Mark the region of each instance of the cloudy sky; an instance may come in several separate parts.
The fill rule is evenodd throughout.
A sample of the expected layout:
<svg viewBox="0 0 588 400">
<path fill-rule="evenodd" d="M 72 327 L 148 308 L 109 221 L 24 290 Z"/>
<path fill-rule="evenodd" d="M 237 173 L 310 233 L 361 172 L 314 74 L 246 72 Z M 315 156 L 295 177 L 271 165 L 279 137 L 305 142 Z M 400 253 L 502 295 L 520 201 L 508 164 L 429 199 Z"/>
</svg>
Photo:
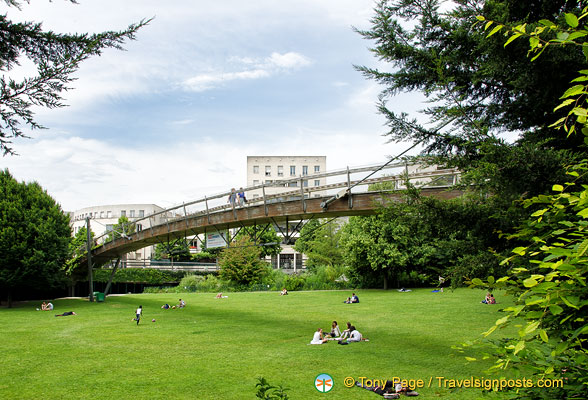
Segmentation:
<svg viewBox="0 0 588 400">
<path fill-rule="evenodd" d="M 370 43 L 353 31 L 352 27 L 368 29 L 374 0 L 258 0 L 250 2 L 239 0 L 221 0 L 214 2 L 199 0 L 164 2 L 160 0 L 80 0 L 77 5 L 64 1 L 38 1 L 23 4 L 22 10 L 0 3 L 0 11 L 13 20 L 43 22 L 44 29 L 59 32 L 95 32 L 124 29 L 130 23 L 153 17 L 153 21 L 138 32 L 136 41 L 125 44 L 126 51 L 107 50 L 101 57 L 86 61 L 76 75 L 72 90 L 65 95 L 68 107 L 56 110 L 37 109 L 37 120 L 49 129 L 31 132 L 32 139 L 17 139 L 12 144 L 19 155 L 0 158 L 0 168 L 7 168 L 18 181 L 37 181 L 68 211 L 96 205 L 127 203 L 153 203 L 167 207 L 246 184 L 246 156 L 251 155 L 326 155 L 328 170 L 379 163 L 407 148 L 410 144 L 386 144 L 384 120 L 376 111 L 375 105 L 380 88 L 353 69 L 353 65 L 378 66 L 377 61 L 369 51 Z M 421 107 L 418 95 L 404 95 L 391 105 L 392 109 L 412 111 Z"/>
</svg>

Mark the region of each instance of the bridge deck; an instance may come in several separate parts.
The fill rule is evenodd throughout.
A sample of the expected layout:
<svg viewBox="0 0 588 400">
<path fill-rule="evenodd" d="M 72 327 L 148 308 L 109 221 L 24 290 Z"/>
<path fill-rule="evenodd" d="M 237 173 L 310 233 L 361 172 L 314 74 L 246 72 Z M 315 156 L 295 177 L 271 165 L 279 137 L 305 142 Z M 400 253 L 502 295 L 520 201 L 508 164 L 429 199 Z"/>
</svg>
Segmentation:
<svg viewBox="0 0 588 400">
<path fill-rule="evenodd" d="M 213 232 L 246 226 L 261 225 L 288 220 L 292 221 L 316 218 L 329 218 L 342 216 L 367 215 L 375 213 L 377 209 L 391 202 L 401 201 L 403 194 L 396 192 L 365 192 L 351 195 L 352 206 L 351 208 L 348 196 L 330 203 L 327 209 L 321 208 L 321 203 L 328 198 L 313 198 L 250 206 L 241 207 L 210 214 L 198 213 L 177 219 L 168 223 L 145 229 L 132 235 L 128 238 L 120 238 L 100 246 L 92 251 L 92 257 L 97 265 L 103 264 L 122 255 L 150 245 L 202 233 Z M 442 188 L 422 189 L 421 195 L 445 199 L 454 198 L 462 195 L 461 191 Z"/>
</svg>

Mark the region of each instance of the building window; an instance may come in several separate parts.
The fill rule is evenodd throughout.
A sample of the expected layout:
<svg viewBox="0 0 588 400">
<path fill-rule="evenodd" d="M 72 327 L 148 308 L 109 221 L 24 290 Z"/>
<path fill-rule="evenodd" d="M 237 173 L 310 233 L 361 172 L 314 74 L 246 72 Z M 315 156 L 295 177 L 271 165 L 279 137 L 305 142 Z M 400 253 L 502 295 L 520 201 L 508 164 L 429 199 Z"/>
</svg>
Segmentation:
<svg viewBox="0 0 588 400">
<path fill-rule="evenodd" d="M 139 232 L 143 230 L 142 226 L 143 225 L 139 223 L 137 224 L 136 225 L 136 231 Z"/>
<path fill-rule="evenodd" d="M 126 217 L 126 210 L 121 210 L 121 217 Z"/>
<path fill-rule="evenodd" d="M 290 187 L 295 187 L 299 186 L 296 184 L 299 182 L 289 182 L 288 185 Z"/>
<path fill-rule="evenodd" d="M 253 198 L 257 198 L 260 196 L 257 194 L 253 194 Z"/>
<path fill-rule="evenodd" d="M 302 166 L 302 175 L 304 176 L 308 175 L 308 166 Z"/>
<path fill-rule="evenodd" d="M 319 165 L 315 165 L 314 168 L 314 173 L 319 173 L 320 171 L 320 167 Z"/>
<path fill-rule="evenodd" d="M 295 176 L 296 174 L 296 166 L 290 166 L 290 176 Z"/>
<path fill-rule="evenodd" d="M 253 173 L 255 174 L 259 174 L 259 166 L 255 165 L 253 167 Z"/>
<path fill-rule="evenodd" d="M 135 217 L 135 210 L 130 210 L 130 217 L 133 218 Z"/>
<path fill-rule="evenodd" d="M 100 214 L 100 218 L 104 218 L 104 211 L 101 211 Z"/>
<path fill-rule="evenodd" d="M 314 180 L 314 186 L 320 186 L 320 180 Z"/>
<path fill-rule="evenodd" d="M 265 166 L 265 176 L 271 176 L 271 166 Z"/>
<path fill-rule="evenodd" d="M 283 177 L 284 173 L 283 172 L 283 166 L 279 165 L 278 167 L 277 165 L 277 173 L 278 177 Z"/>
<path fill-rule="evenodd" d="M 308 187 L 308 180 L 303 180 L 303 187 Z"/>
<path fill-rule="evenodd" d="M 146 211 L 142 210 L 139 210 L 139 218 L 143 218 L 144 216 L 144 212 Z"/>
<path fill-rule="evenodd" d="M 112 218 L 112 211 L 107 211 L 107 218 Z"/>
<path fill-rule="evenodd" d="M 135 259 L 137 260 L 141 260 L 141 254 L 140 252 L 136 252 L 135 255 Z"/>
<path fill-rule="evenodd" d="M 253 186 L 255 186 L 259 185 L 259 180 L 253 180 Z"/>
<path fill-rule="evenodd" d="M 113 230 L 113 225 L 111 224 L 107 224 L 106 227 L 106 232 L 114 231 Z"/>
</svg>

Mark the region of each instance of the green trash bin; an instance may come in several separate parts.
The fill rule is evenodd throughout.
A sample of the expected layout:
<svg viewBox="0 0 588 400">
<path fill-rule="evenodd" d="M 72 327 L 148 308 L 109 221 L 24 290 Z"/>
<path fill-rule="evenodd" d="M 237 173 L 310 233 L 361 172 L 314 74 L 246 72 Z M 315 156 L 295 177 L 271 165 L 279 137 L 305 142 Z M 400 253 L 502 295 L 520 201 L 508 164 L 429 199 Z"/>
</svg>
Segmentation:
<svg viewBox="0 0 588 400">
<path fill-rule="evenodd" d="M 96 301 L 99 302 L 104 302 L 105 298 L 105 294 L 102 292 L 96 292 L 95 295 Z"/>
</svg>

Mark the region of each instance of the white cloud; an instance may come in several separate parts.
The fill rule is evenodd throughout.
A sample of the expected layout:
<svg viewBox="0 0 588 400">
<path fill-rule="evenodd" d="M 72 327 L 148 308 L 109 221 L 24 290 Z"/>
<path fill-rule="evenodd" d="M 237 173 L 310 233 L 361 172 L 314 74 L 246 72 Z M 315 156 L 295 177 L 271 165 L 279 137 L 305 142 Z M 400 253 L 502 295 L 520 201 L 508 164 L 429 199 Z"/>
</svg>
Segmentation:
<svg viewBox="0 0 588 400">
<path fill-rule="evenodd" d="M 283 54 L 273 52 L 270 56 L 262 59 L 257 59 L 250 57 L 231 57 L 227 60 L 237 65 L 240 70 L 229 72 L 219 72 L 203 73 L 184 80 L 182 86 L 187 90 L 198 92 L 209 90 L 232 81 L 251 80 L 266 78 L 276 74 L 285 73 L 310 65 L 312 61 L 303 55 L 295 52 L 290 52 Z"/>
</svg>

